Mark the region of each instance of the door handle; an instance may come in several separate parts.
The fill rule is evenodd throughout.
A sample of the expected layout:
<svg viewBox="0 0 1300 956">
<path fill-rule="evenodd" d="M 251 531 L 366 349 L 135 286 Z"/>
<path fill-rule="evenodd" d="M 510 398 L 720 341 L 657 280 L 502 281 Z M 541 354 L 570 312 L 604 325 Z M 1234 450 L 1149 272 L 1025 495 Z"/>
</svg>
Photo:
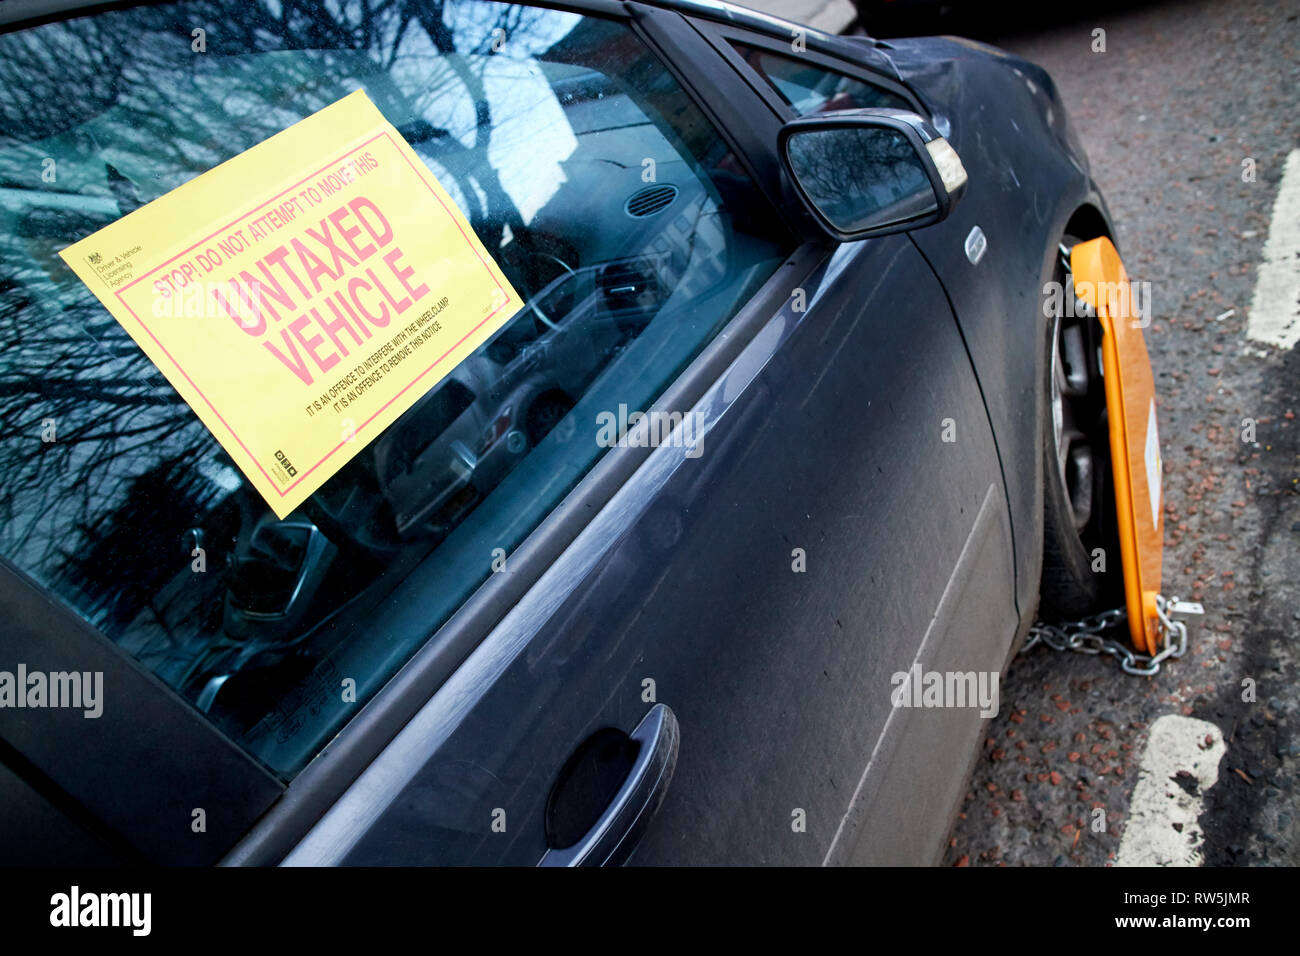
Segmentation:
<svg viewBox="0 0 1300 956">
<path fill-rule="evenodd" d="M 561 849 L 548 849 L 538 866 L 618 866 L 629 858 L 663 800 L 677 761 L 680 738 L 679 726 L 673 711 L 663 703 L 654 705 L 628 738 L 638 746 L 637 754 L 626 778 L 596 822 L 574 845 Z"/>
</svg>

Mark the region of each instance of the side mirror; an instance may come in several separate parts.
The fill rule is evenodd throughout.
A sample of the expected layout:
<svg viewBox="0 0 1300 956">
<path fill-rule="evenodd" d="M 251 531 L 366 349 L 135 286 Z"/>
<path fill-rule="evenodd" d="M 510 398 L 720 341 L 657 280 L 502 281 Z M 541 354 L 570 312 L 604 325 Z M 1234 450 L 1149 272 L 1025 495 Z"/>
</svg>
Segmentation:
<svg viewBox="0 0 1300 956">
<path fill-rule="evenodd" d="M 866 109 L 817 114 L 793 120 L 781 128 L 777 145 L 784 166 L 804 202 L 832 238 L 845 241 L 915 229 L 944 220 L 964 191 L 968 176 L 955 150 L 923 117 L 908 111 L 889 109 Z"/>
</svg>

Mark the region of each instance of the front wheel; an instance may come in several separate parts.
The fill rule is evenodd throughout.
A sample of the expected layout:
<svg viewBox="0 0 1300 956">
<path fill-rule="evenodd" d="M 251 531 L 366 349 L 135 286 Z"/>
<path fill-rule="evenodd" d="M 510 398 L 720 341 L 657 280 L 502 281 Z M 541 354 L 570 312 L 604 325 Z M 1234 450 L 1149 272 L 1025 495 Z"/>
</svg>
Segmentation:
<svg viewBox="0 0 1300 956">
<path fill-rule="evenodd" d="M 1101 351 L 1102 329 L 1092 310 L 1075 298 L 1070 277 L 1069 250 L 1081 240 L 1068 235 L 1062 239 L 1054 277 L 1056 290 L 1044 290 L 1041 313 L 1050 344 L 1046 388 L 1048 400 L 1044 439 L 1044 541 L 1040 616 L 1050 620 L 1082 617 L 1123 602 L 1123 574 L 1119 546 Z"/>
</svg>

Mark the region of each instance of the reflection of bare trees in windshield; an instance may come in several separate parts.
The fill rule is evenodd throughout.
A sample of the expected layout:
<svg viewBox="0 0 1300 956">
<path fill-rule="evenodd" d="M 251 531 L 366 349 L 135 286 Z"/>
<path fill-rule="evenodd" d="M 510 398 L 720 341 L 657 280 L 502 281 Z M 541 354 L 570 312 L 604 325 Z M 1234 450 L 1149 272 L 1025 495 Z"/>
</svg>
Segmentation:
<svg viewBox="0 0 1300 956">
<path fill-rule="evenodd" d="M 530 238 L 521 213 L 485 156 L 491 131 L 514 102 L 489 97 L 484 74 L 492 57 L 527 59 L 550 48 L 577 18 L 530 8 L 449 0 L 257 4 L 199 0 L 176 5 L 111 12 L 0 36 L 0 299 L 0 330 L 6 346 L 0 369 L 0 553 L 71 596 L 89 617 L 110 630 L 127 625 L 161 593 L 168 578 L 191 569 L 187 530 L 208 521 L 241 483 L 207 430 L 122 329 L 56 257 L 59 250 L 362 86 L 412 140 L 437 145 L 440 180 L 470 200 L 467 210 L 491 248 L 509 232 L 526 249 Z M 206 29 L 206 53 L 190 48 L 195 28 Z M 208 540 L 214 559 L 229 544 Z M 45 160 L 53 160 L 54 178 L 42 178 Z M 155 614 L 166 630 L 168 614 Z"/>
<path fill-rule="evenodd" d="M 0 86 L 6 93 L 0 100 L 0 142 L 43 138 L 75 128 L 111 104 L 122 81 L 122 71 L 127 64 L 120 55 L 120 20 L 92 18 L 70 21 L 43 32 L 25 31 L 4 35 L 0 67 Z"/>
<path fill-rule="evenodd" d="M 285 2 L 273 13 L 269 5 L 201 0 L 160 8 L 142 8 L 5 35 L 0 43 L 0 83 L 7 92 L 0 104 L 0 151 L 11 161 L 11 147 L 39 143 L 58 146 L 66 159 L 112 161 L 134 178 L 150 200 L 343 96 L 363 83 L 386 116 L 428 119 L 459 137 L 472 133 L 470 148 L 483 148 L 493 120 L 481 73 L 490 56 L 525 57 L 543 50 L 555 37 L 530 37 L 529 30 L 546 11 L 494 4 L 457 3 L 450 0 L 341 3 Z M 206 53 L 192 52 L 190 34 L 193 28 L 207 28 Z M 21 169 L 0 167 L 2 179 L 23 182 Z M 466 102 L 466 92 L 475 112 L 437 115 Z"/>
<path fill-rule="evenodd" d="M 877 222 L 905 219 L 922 211 L 933 198 L 932 187 L 915 149 L 903 133 L 889 128 L 843 128 L 814 130 L 794 135 L 788 145 L 790 160 L 799 182 L 810 198 L 836 226 L 848 232 Z"/>
<path fill-rule="evenodd" d="M 3 528 L 4 554 L 42 567 L 78 550 L 80 534 L 87 533 L 110 490 L 145 464 L 184 457 L 184 450 L 204 443 L 205 431 L 189 409 L 100 305 L 83 300 L 58 313 L 37 307 L 38 300 L 54 298 L 50 280 L 7 250 L 0 257 L 0 333 L 6 346 L 0 370 L 0 524 Z"/>
<path fill-rule="evenodd" d="M 5 553 L 28 566 L 51 567 L 83 549 L 79 538 L 104 534 L 101 510 L 106 500 L 129 498 L 136 475 L 218 453 L 204 428 L 133 343 L 57 258 L 56 251 L 364 84 L 388 116 L 416 117 L 407 126 L 441 142 L 446 155 L 485 149 L 494 120 L 481 73 L 492 54 L 525 56 L 546 49 L 557 37 L 529 34 L 544 11 L 501 5 L 395 0 L 383 2 L 251 4 L 202 0 L 163 8 L 146 7 L 53 24 L 0 37 L 0 226 L 0 328 L 7 348 L 0 370 L 0 516 Z M 526 242 L 523 220 L 489 164 L 448 160 L 440 174 L 459 182 L 462 195 L 488 197 L 475 225 L 491 223 L 497 243 L 507 226 Z M 207 53 L 191 50 L 191 30 L 205 28 Z M 40 180 L 45 157 L 55 160 L 55 182 Z M 41 442 L 43 421 L 53 422 L 55 441 Z M 451 107 L 472 102 L 469 117 Z"/>
</svg>

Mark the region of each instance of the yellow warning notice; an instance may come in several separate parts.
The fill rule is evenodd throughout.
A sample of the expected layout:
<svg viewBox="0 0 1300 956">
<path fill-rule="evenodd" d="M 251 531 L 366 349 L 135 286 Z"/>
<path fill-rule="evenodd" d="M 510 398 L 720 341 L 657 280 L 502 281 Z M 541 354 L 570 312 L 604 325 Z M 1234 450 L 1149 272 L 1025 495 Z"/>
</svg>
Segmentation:
<svg viewBox="0 0 1300 956">
<path fill-rule="evenodd" d="M 443 187 L 362 91 L 357 91 L 63 250 L 61 256 L 150 357 L 282 519 L 497 330 L 520 306 L 519 297 Z"/>
</svg>

